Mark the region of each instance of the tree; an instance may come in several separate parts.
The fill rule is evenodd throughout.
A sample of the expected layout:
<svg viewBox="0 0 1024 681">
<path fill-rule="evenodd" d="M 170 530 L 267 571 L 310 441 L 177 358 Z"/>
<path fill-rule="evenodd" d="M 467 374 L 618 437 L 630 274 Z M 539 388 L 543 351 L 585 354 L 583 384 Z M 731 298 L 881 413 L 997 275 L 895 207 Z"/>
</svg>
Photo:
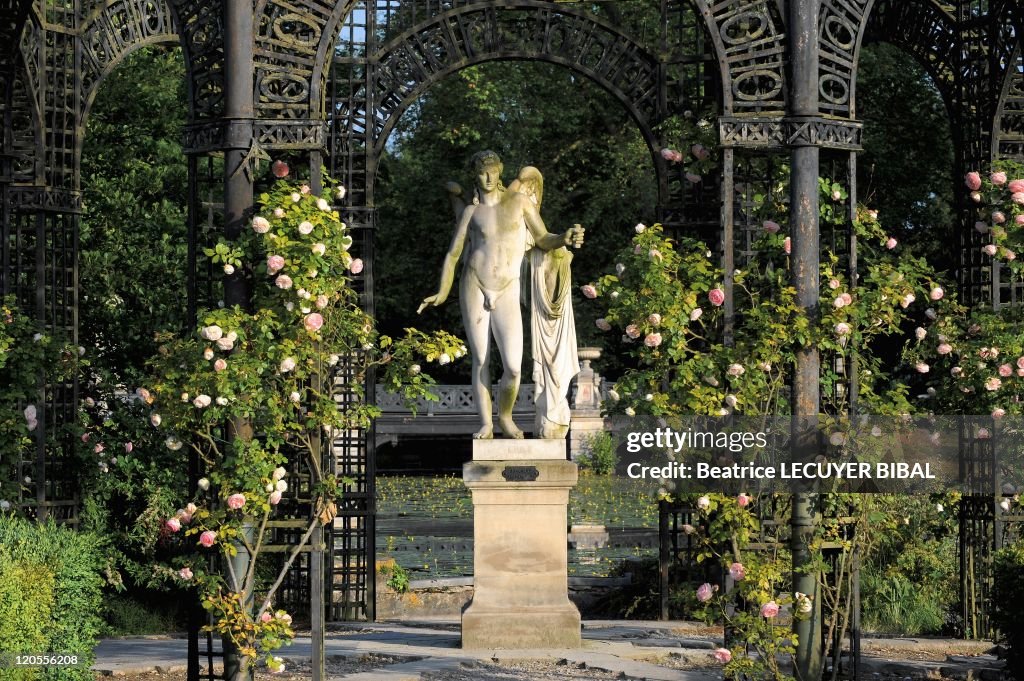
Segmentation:
<svg viewBox="0 0 1024 681">
<path fill-rule="evenodd" d="M 159 330 L 181 330 L 187 321 L 184 300 L 187 278 L 187 164 L 180 141 L 187 112 L 183 61 L 179 50 L 165 51 L 149 48 L 131 54 L 101 87 L 88 120 L 83 151 L 82 182 L 86 210 L 82 222 L 80 242 L 80 343 L 89 349 L 96 371 L 110 370 L 117 380 L 130 384 L 157 347 L 152 335 Z"/>
</svg>

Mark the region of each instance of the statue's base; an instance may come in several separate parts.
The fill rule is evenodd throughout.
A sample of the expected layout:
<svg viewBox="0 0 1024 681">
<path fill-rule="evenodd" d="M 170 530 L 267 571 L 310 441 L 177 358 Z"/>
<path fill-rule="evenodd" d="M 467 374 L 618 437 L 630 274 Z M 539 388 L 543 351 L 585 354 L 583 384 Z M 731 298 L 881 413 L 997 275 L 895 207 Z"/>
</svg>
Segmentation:
<svg viewBox="0 0 1024 681">
<path fill-rule="evenodd" d="M 468 649 L 576 648 L 581 645 L 581 622 L 578 610 L 568 599 L 567 578 L 567 507 L 569 491 L 577 483 L 578 471 L 574 463 L 565 461 L 565 440 L 494 440 L 474 443 L 474 461 L 464 465 L 464 482 L 471 491 L 474 505 L 474 596 L 462 616 L 462 645 Z M 490 457 L 496 455 L 497 445 L 507 445 L 518 458 L 482 458 L 477 453 Z M 524 456 L 529 450 L 536 454 L 531 459 Z"/>
<path fill-rule="evenodd" d="M 540 460 L 567 460 L 567 450 L 566 439 L 505 439 L 473 440 L 473 461 L 517 461 Z"/>
</svg>

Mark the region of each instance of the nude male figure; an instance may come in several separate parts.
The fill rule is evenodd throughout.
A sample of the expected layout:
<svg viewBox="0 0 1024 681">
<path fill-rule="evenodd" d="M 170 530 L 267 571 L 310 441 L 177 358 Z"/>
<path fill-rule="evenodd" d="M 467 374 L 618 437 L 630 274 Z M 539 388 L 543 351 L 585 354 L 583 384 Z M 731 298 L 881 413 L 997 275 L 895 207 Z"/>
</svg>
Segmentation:
<svg viewBox="0 0 1024 681">
<path fill-rule="evenodd" d="M 460 302 L 472 363 L 472 384 L 482 426 L 473 436 L 478 439 L 493 439 L 492 407 L 490 393 L 490 335 L 494 337 L 503 365 L 503 373 L 498 390 L 498 422 L 506 437 L 520 439 L 524 435 L 513 422 L 512 413 L 520 385 L 523 353 L 523 323 L 520 308 L 520 273 L 527 247 L 524 223 L 538 248 L 549 250 L 572 244 L 577 247 L 583 243 L 584 231 L 582 227 L 574 227 L 562 234 L 549 234 L 534 203 L 522 193 L 505 190 L 501 183 L 502 162 L 495 152 L 483 151 L 475 155 L 472 160 L 477 186 L 474 200 L 461 211 L 449 250 L 445 258 L 438 293 L 424 299 L 419 309 L 443 304 L 450 293 L 456 266 L 468 242 L 460 288 Z"/>
</svg>

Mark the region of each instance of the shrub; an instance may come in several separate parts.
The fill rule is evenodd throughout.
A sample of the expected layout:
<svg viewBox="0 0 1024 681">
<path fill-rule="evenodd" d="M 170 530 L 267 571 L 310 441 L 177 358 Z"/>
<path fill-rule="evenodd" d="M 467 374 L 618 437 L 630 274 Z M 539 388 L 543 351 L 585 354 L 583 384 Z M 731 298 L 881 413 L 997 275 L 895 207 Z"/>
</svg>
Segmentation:
<svg viewBox="0 0 1024 681">
<path fill-rule="evenodd" d="M 59 676 L 63 679 L 91 680 L 90 667 L 94 658 L 93 650 L 102 624 L 100 617 L 103 557 L 100 539 L 94 535 L 52 525 L 40 525 L 10 517 L 0 517 L 0 652 L 77 654 L 81 662 L 78 667 L 61 669 Z M 31 674 L 16 678 L 33 678 Z"/>
<path fill-rule="evenodd" d="M 588 470 L 598 475 L 610 475 L 614 473 L 618 460 L 613 440 L 609 432 L 600 432 L 588 438 L 585 452 L 577 458 L 577 462 L 582 470 Z"/>
<path fill-rule="evenodd" d="M 1024 679 L 1024 621 L 1020 617 L 1020 613 L 1024 606 L 1024 542 L 997 551 L 994 560 L 994 586 L 993 601 L 997 606 L 992 620 L 1008 647 L 1007 658 L 1007 668 L 1013 678 Z"/>
</svg>

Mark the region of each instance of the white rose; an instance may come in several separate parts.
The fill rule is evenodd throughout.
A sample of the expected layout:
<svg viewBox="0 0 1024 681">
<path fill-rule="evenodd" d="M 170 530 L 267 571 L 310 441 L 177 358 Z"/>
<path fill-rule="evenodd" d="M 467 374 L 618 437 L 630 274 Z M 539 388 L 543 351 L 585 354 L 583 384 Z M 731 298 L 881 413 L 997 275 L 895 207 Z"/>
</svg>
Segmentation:
<svg viewBox="0 0 1024 681">
<path fill-rule="evenodd" d="M 286 476 L 287 472 L 284 467 L 276 467 L 272 474 L 272 478 L 275 482 L 282 479 Z"/>
<path fill-rule="evenodd" d="M 286 491 L 288 487 L 286 480 L 281 479 L 276 482 L 275 486 L 275 490 L 282 493 Z"/>
<path fill-rule="evenodd" d="M 207 340 L 215 341 L 223 336 L 223 330 L 217 325 L 210 325 L 202 329 L 202 337 Z"/>
</svg>

